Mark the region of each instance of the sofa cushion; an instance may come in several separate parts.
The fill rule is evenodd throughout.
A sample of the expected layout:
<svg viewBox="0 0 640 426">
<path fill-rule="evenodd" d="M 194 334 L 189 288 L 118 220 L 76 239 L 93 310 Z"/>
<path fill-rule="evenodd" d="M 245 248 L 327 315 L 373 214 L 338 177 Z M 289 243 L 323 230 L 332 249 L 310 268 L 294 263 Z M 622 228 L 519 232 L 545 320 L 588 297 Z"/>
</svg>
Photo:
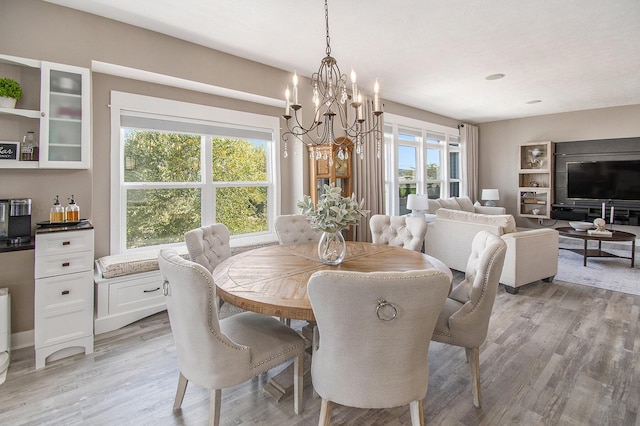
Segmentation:
<svg viewBox="0 0 640 426">
<path fill-rule="evenodd" d="M 439 209 L 436 213 L 437 218 L 466 222 L 485 224 L 499 226 L 503 229 L 503 233 L 508 233 L 515 232 L 516 228 L 515 220 L 512 215 L 488 215 L 457 210 L 445 209 Z"/>
<path fill-rule="evenodd" d="M 434 199 L 429 199 L 428 202 L 428 209 L 427 214 L 435 214 L 437 210 L 443 207 L 440 201 L 440 199 L 432 200 Z"/>
<path fill-rule="evenodd" d="M 473 212 L 475 211 L 473 203 L 469 197 L 465 196 L 463 197 L 456 197 L 455 199 L 460 208 L 460 210 L 469 212 Z"/>
<path fill-rule="evenodd" d="M 460 210 L 460 206 L 456 200 L 455 198 L 449 198 L 447 199 L 439 199 L 441 206 L 441 208 L 455 210 Z"/>
</svg>

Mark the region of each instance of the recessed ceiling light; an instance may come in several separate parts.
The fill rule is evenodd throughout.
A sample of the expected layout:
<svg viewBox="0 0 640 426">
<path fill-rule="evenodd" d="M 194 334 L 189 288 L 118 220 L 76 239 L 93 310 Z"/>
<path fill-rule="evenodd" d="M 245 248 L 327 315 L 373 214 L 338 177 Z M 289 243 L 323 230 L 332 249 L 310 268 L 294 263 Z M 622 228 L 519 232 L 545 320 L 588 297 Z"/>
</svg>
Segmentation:
<svg viewBox="0 0 640 426">
<path fill-rule="evenodd" d="M 505 74 L 497 73 L 497 74 L 488 75 L 488 76 L 484 78 L 487 80 L 496 80 L 501 79 L 505 77 Z"/>
<path fill-rule="evenodd" d="M 532 100 L 525 103 L 527 104 L 532 104 L 541 103 L 542 101 L 543 100 L 535 99 L 537 100 Z"/>
</svg>

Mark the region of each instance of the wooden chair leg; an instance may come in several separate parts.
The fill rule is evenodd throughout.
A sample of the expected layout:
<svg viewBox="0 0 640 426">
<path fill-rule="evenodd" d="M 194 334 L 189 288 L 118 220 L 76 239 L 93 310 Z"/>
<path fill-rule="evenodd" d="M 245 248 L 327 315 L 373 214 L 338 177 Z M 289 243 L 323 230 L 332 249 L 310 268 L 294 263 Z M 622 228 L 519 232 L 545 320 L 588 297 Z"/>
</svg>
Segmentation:
<svg viewBox="0 0 640 426">
<path fill-rule="evenodd" d="M 297 356 L 294 360 L 294 412 L 297 414 L 302 414 L 304 407 L 303 392 L 304 360 L 304 353 Z"/>
<path fill-rule="evenodd" d="M 174 411 L 180 408 L 187 388 L 188 380 L 184 377 L 182 373 L 180 373 L 179 378 L 178 386 L 176 392 L 173 408 Z"/>
<path fill-rule="evenodd" d="M 415 400 L 410 403 L 410 412 L 411 416 L 412 426 L 424 426 L 424 415 L 423 400 Z"/>
<path fill-rule="evenodd" d="M 331 401 L 323 398 L 321 402 L 320 416 L 318 426 L 330 426 L 330 420 L 332 412 Z"/>
<path fill-rule="evenodd" d="M 465 348 L 466 353 L 468 357 L 471 376 L 471 382 L 473 397 L 473 403 L 476 408 L 480 408 L 481 406 L 480 372 L 479 348 Z"/>
<path fill-rule="evenodd" d="M 220 419 L 221 399 L 221 389 L 210 389 L 210 399 L 209 422 L 209 426 L 219 426 Z"/>
</svg>

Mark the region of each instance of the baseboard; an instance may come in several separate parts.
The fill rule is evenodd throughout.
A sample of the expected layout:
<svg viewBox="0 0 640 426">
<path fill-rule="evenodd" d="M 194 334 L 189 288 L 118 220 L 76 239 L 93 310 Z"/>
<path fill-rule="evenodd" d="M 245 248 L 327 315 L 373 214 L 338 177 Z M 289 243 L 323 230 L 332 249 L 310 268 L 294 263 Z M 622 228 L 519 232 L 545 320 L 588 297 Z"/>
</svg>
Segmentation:
<svg viewBox="0 0 640 426">
<path fill-rule="evenodd" d="M 11 338 L 11 349 L 14 350 L 20 349 L 32 346 L 34 346 L 35 339 L 34 338 L 34 329 L 27 331 L 12 333 Z"/>
</svg>

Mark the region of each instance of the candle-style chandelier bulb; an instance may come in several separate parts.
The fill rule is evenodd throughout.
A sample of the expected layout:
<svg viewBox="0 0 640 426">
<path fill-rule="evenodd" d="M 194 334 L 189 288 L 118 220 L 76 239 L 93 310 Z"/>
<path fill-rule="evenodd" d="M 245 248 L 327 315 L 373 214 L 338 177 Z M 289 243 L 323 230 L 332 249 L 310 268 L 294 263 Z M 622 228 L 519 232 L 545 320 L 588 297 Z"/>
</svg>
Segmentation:
<svg viewBox="0 0 640 426">
<path fill-rule="evenodd" d="M 363 158 L 364 151 L 362 137 L 372 135 L 374 143 L 382 141 L 382 133 L 380 129 L 379 116 L 383 113 L 379 97 L 379 84 L 377 80 L 374 87 L 373 114 L 367 121 L 365 118 L 363 97 L 357 86 L 357 77 L 353 68 L 350 73 L 351 93 L 351 102 L 347 88 L 347 76 L 341 73 L 336 61 L 331 54 L 327 0 L 325 0 L 326 46 L 326 56 L 322 59 L 319 70 L 311 76 L 313 112 L 310 125 L 305 127 L 302 123 L 302 106 L 299 102 L 298 95 L 298 72 L 294 72 L 292 79 L 292 93 L 287 86 L 285 94 L 286 101 L 284 117 L 287 130 L 283 133 L 282 138 L 285 148 L 285 159 L 287 146 L 286 142 L 291 135 L 308 146 L 339 146 L 338 155 L 341 160 L 340 153 L 345 157 L 349 145 L 357 144 L 357 153 Z M 347 137 L 338 144 L 336 141 L 334 125 L 339 127 L 339 134 L 343 134 Z M 320 152 L 316 151 L 315 157 L 312 151 L 309 158 L 321 159 Z M 377 150 L 380 150 L 381 143 L 376 143 Z M 332 162 L 332 155 L 328 160 Z"/>
</svg>

